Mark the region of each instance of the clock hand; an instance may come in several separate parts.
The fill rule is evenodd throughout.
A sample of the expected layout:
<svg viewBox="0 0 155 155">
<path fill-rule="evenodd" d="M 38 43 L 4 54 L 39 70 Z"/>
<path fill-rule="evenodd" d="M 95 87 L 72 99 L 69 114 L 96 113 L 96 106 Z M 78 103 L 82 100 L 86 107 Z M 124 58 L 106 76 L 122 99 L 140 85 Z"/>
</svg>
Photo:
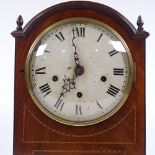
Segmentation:
<svg viewBox="0 0 155 155">
<path fill-rule="evenodd" d="M 75 50 L 74 51 L 74 57 L 75 65 L 76 65 L 74 69 L 74 72 L 76 76 L 81 76 L 84 72 L 84 67 L 80 65 L 79 57 L 77 51 L 76 44 L 75 46 L 74 40 L 76 37 L 75 36 L 75 32 L 73 31 L 75 31 L 73 27 L 72 32 L 73 32 L 72 45 L 73 46 Z"/>
<path fill-rule="evenodd" d="M 74 69 L 74 73 L 76 73 L 72 76 L 74 77 L 70 79 L 71 78 L 66 78 L 66 76 L 64 80 L 63 78 L 64 84 L 62 87 L 62 92 L 61 92 L 59 97 L 56 103 L 58 103 L 61 99 L 61 97 L 65 97 L 64 96 L 68 91 L 69 93 L 71 89 L 76 89 L 75 85 L 75 81 L 74 81 L 77 77 L 82 75 L 84 72 L 84 67 L 80 65 L 79 57 L 77 53 L 77 49 L 75 44 L 74 41 L 75 37 L 76 39 L 74 31 L 76 30 L 72 29 L 73 35 L 72 42 L 72 46 L 73 46 L 75 50 L 74 53 L 74 57 L 75 65 L 76 65 Z"/>
<path fill-rule="evenodd" d="M 66 78 L 66 75 L 65 78 L 62 80 L 64 81 L 64 85 L 62 86 L 62 90 L 58 99 L 56 103 L 56 104 L 60 102 L 61 98 L 65 96 L 64 95 L 68 92 L 70 92 L 71 89 L 76 89 L 75 83 L 76 84 L 74 80 L 79 76 L 81 76 L 84 72 L 84 67 L 80 65 L 79 57 L 77 51 L 76 45 L 75 45 L 74 41 L 76 37 L 75 38 L 75 33 L 74 31 L 76 30 L 72 29 L 73 35 L 72 42 L 72 46 L 73 46 L 75 50 L 74 51 L 74 57 L 75 65 L 76 65 L 74 69 L 74 73 L 75 73 L 72 78 Z"/>
<path fill-rule="evenodd" d="M 75 32 L 73 31 L 75 31 L 73 27 L 72 32 L 73 32 L 72 45 L 73 46 L 75 50 L 74 51 L 74 60 L 76 65 L 80 65 L 79 57 L 78 57 L 76 45 L 75 45 L 74 41 L 76 37 L 75 36 Z"/>
<path fill-rule="evenodd" d="M 62 86 L 62 90 L 58 99 L 56 103 L 58 103 L 63 96 L 64 98 L 64 96 L 68 91 L 69 93 L 71 89 L 76 89 L 75 83 L 76 84 L 74 80 L 77 78 L 77 75 L 73 75 L 73 77 L 71 78 L 68 77 L 67 79 L 65 75 L 65 78 L 62 80 L 64 81 L 64 85 Z"/>
</svg>

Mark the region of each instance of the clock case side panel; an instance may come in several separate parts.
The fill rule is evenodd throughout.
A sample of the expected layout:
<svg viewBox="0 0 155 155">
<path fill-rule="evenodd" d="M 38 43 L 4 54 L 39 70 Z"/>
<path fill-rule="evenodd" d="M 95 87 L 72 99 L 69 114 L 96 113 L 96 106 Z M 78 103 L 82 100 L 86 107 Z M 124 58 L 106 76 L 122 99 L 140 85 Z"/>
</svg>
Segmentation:
<svg viewBox="0 0 155 155">
<path fill-rule="evenodd" d="M 107 155 L 111 155 L 108 150 L 113 150 L 117 152 L 115 154 L 123 155 L 125 150 L 127 155 L 133 154 L 138 155 L 144 154 L 144 145 L 145 141 L 143 133 L 146 127 L 142 125 L 145 123 L 144 116 L 145 112 L 144 103 L 144 76 L 140 76 L 141 74 L 144 75 L 144 70 L 145 62 L 144 64 L 145 52 L 145 39 L 148 35 L 148 33 L 144 31 L 137 31 L 129 21 L 123 16 L 115 10 L 106 6 L 91 2 L 75 1 L 69 2 L 56 5 L 45 10 L 37 15 L 23 28 L 17 30 L 12 33 L 16 40 L 16 49 L 15 72 L 15 91 L 14 132 L 14 155 L 27 155 L 32 154 L 33 150 L 48 150 L 46 154 L 52 155 L 56 153 L 49 153 L 51 148 L 55 148 L 56 150 L 60 151 L 58 145 L 55 143 L 51 143 L 51 139 L 45 138 L 47 142 L 41 141 L 40 139 L 40 143 L 35 140 L 39 138 L 29 131 L 24 131 L 24 123 L 25 105 L 30 109 L 32 113 L 36 116 L 43 122 L 47 122 L 47 125 L 51 126 L 50 125 L 51 120 L 42 114 L 36 107 L 31 99 L 27 89 L 25 80 L 24 75 L 24 68 L 26 59 L 30 46 L 38 35 L 46 28 L 52 24 L 60 20 L 67 19 L 65 18 L 82 17 L 91 18 L 105 22 L 118 31 L 122 36 L 125 41 L 129 43 L 129 47 L 136 63 L 137 69 L 136 73 L 138 76 L 134 85 L 133 91 L 129 97 L 131 101 L 136 102 L 136 109 L 137 114 L 136 119 L 137 125 L 136 123 L 137 134 L 140 129 L 140 133 L 136 135 L 136 144 L 120 144 L 114 143 L 112 144 L 103 142 L 102 144 L 97 143 L 103 140 L 102 135 L 100 139 L 99 136 L 89 137 L 83 138 L 82 136 L 76 137 L 68 137 L 64 135 L 57 141 L 60 147 L 61 146 L 63 151 L 73 150 L 75 154 L 75 150 L 85 151 L 84 155 L 86 155 L 88 150 L 92 151 L 92 154 L 96 154 L 93 150 L 99 150 L 101 154 Z M 98 124 L 91 127 L 70 127 L 63 125 L 61 125 L 56 122 L 51 122 L 54 124 L 53 128 L 59 129 L 60 132 L 66 131 L 67 134 L 72 135 L 76 132 L 80 135 L 84 133 L 89 132 L 96 130 L 100 127 L 104 128 L 104 122 Z M 61 137 L 55 133 L 45 132 L 45 136 Z M 32 122 L 32 116 L 30 117 L 26 117 L 26 123 Z M 121 111 L 122 115 L 128 109 L 123 107 L 120 111 Z M 119 119 L 121 117 L 116 113 L 115 118 Z M 41 130 L 48 130 L 42 127 L 39 129 Z M 110 119 L 109 124 L 115 119 Z M 83 141 L 86 142 L 82 144 L 78 141 Z M 122 153 L 119 153 L 119 149 L 123 151 Z M 23 136 L 23 133 L 30 133 Z M 22 138 L 26 138 L 29 140 L 27 141 Z M 70 140 L 70 143 L 66 143 Z M 34 153 L 36 155 L 40 153 Z M 139 93 L 139 88 L 141 90 Z M 32 128 L 27 128 L 30 130 Z M 138 100 L 141 99 L 141 102 Z M 104 20 L 103 15 L 105 18 Z M 32 127 L 33 130 L 33 123 Z"/>
<path fill-rule="evenodd" d="M 134 101 L 136 106 L 136 141 L 135 154 L 142 155 L 146 155 L 146 96 L 145 98 L 146 92 L 145 94 L 146 88 L 145 84 L 146 76 L 146 66 L 145 62 L 146 56 L 145 57 L 146 53 L 145 43 L 146 43 L 144 38 L 136 38 L 134 43 L 135 55 L 136 59 L 135 60 L 136 64 L 135 69 L 136 67 L 135 88 L 135 97 Z"/>
<path fill-rule="evenodd" d="M 135 102 L 137 111 L 136 114 L 136 131 L 137 129 L 136 136 L 136 145 L 137 143 L 135 150 L 136 151 L 138 152 L 138 154 L 146 155 L 146 39 L 149 35 L 149 33 L 144 30 L 143 26 L 144 24 L 142 19 L 140 15 L 137 20 L 137 31 L 135 35 L 133 37 L 133 45 L 134 49 L 133 52 L 135 59 L 135 73 L 136 73 L 135 77 L 135 81 L 136 85 L 135 90 L 136 95 Z M 134 153 L 136 154 L 136 152 Z"/>
<path fill-rule="evenodd" d="M 14 127 L 13 144 L 13 154 L 18 155 L 22 155 L 20 154 L 26 155 L 27 153 L 26 151 L 22 151 L 24 150 L 23 145 L 23 114 L 24 106 L 23 106 L 26 99 L 25 91 L 27 91 L 23 88 L 27 87 L 25 85 L 24 71 L 24 67 L 23 66 L 25 65 L 24 60 L 23 58 L 25 57 L 24 55 L 25 53 L 23 52 L 25 47 L 25 39 L 20 37 L 15 39 L 15 72 L 14 89 Z"/>
</svg>

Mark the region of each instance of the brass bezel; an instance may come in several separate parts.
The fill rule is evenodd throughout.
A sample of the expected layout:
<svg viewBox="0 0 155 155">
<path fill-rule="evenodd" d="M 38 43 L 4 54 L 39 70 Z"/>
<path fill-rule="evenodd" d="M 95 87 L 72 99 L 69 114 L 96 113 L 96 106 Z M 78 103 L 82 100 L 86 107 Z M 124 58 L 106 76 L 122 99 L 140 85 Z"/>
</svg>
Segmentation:
<svg viewBox="0 0 155 155">
<path fill-rule="evenodd" d="M 66 125 L 77 126 L 85 126 L 92 125 L 98 123 L 107 119 L 117 112 L 122 106 L 125 102 L 131 90 L 135 75 L 134 65 L 132 57 L 129 49 L 127 45 L 121 36 L 112 28 L 104 23 L 101 22 L 93 19 L 80 17 L 77 17 L 73 18 L 69 18 L 55 23 L 50 26 L 43 31 L 35 40 L 31 46 L 27 56 L 25 67 L 25 76 L 28 90 L 34 102 L 43 113 L 54 120 L 61 123 Z M 33 92 L 31 80 L 30 75 L 30 66 L 32 57 L 32 53 L 34 48 L 40 39 L 50 30 L 54 28 L 59 26 L 63 26 L 64 24 L 68 24 L 70 23 L 85 23 L 97 25 L 106 29 L 111 32 L 120 40 L 127 52 L 129 60 L 128 65 L 129 63 L 129 79 L 128 79 L 124 94 L 124 95 L 121 100 L 115 108 L 110 112 L 105 115 L 94 120 L 88 121 L 83 122 L 83 121 L 79 122 L 69 121 L 65 119 L 58 117 L 53 114 L 44 107 L 42 105 L 38 99 L 36 98 L 34 93 Z"/>
</svg>

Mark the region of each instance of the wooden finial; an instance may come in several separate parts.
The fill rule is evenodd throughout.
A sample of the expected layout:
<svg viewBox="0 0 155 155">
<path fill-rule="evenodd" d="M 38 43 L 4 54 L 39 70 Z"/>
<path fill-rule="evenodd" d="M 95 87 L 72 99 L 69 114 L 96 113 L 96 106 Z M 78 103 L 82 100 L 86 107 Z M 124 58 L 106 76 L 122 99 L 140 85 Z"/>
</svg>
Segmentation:
<svg viewBox="0 0 155 155">
<path fill-rule="evenodd" d="M 138 30 L 137 28 L 138 31 L 143 31 L 143 27 L 144 23 L 141 16 L 139 14 L 137 21 Z"/>
<path fill-rule="evenodd" d="M 20 14 L 19 17 L 18 17 L 16 22 L 17 24 L 17 25 L 16 29 L 18 30 L 22 30 L 23 20 L 22 16 Z"/>
</svg>

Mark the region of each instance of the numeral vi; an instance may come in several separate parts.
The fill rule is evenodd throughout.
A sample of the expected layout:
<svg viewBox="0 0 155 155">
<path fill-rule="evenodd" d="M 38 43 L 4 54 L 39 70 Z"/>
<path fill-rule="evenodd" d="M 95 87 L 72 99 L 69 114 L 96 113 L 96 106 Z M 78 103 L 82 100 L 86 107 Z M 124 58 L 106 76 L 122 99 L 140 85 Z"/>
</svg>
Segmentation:
<svg viewBox="0 0 155 155">
<path fill-rule="evenodd" d="M 76 115 L 82 115 L 82 110 L 81 105 L 76 105 Z"/>
</svg>

